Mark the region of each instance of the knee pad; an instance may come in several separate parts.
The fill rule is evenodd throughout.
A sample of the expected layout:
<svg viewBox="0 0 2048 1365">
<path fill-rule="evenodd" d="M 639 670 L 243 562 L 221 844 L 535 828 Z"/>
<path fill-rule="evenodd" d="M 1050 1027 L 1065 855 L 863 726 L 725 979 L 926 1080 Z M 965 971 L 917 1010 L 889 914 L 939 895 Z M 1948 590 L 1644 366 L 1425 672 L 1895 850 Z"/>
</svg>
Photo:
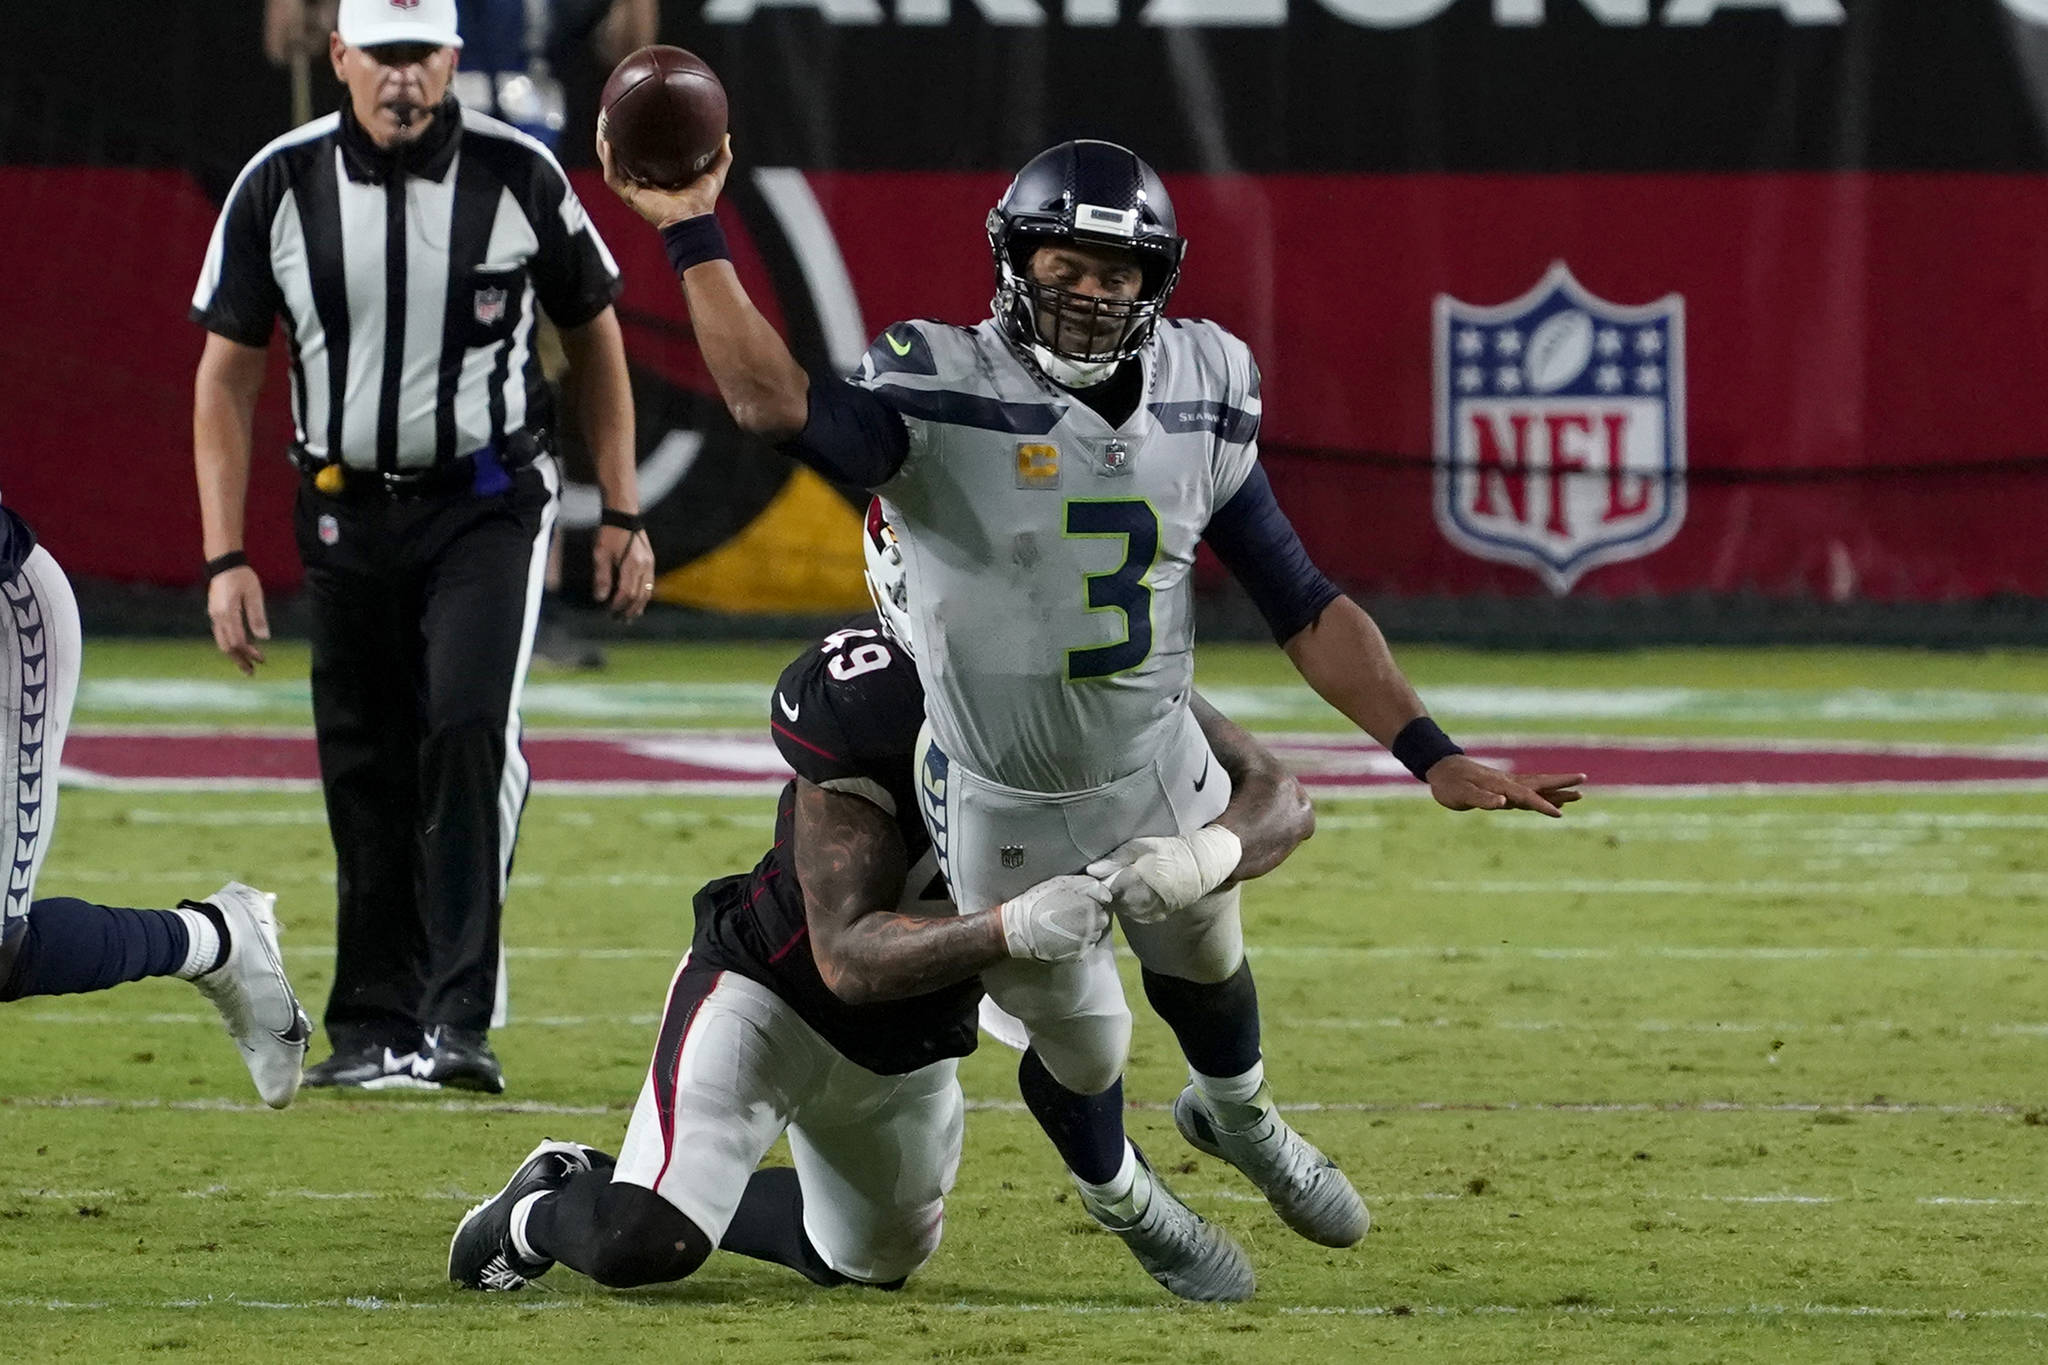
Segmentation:
<svg viewBox="0 0 2048 1365">
<path fill-rule="evenodd" d="M 1096 1095 L 1118 1082 L 1126 1064 L 1133 1020 L 1127 1008 L 1111 1014 L 1079 1015 L 1044 1021 L 1028 1021 L 1032 1044 L 1048 1072 L 1064 1087 L 1081 1095 Z"/>
<path fill-rule="evenodd" d="M 595 1229 L 588 1275 L 609 1288 L 630 1288 L 682 1280 L 699 1268 L 711 1251 L 710 1241 L 691 1219 L 650 1189 L 622 1182 L 609 1183 L 596 1201 Z"/>
<path fill-rule="evenodd" d="M 1234 886 L 1211 894 L 1181 913 L 1146 925 L 1121 922 L 1127 942 L 1145 969 L 1206 985 L 1229 979 L 1243 961 L 1244 955 L 1240 910 L 1240 888 Z"/>
<path fill-rule="evenodd" d="M 943 1228 L 943 1201 L 934 1201 L 920 1208 L 905 1210 L 901 1229 L 877 1240 L 880 1244 L 872 1248 L 866 1274 L 858 1278 L 847 1276 L 848 1283 L 890 1291 L 900 1289 L 909 1276 L 928 1262 L 940 1244 Z"/>
</svg>

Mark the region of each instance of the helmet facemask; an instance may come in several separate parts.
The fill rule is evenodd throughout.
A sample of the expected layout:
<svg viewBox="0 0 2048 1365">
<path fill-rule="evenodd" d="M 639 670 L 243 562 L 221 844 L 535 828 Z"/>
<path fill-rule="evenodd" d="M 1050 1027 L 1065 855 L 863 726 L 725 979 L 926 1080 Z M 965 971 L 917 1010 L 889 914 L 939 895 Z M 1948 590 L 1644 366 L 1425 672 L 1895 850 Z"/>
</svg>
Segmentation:
<svg viewBox="0 0 2048 1365">
<path fill-rule="evenodd" d="M 1154 331 L 1179 274 L 1179 261 L 1156 260 L 1161 253 L 1137 251 L 1122 243 L 1094 243 L 1071 237 L 1033 236 L 1013 236 L 1006 251 L 995 241 L 999 285 L 994 307 L 1013 336 L 1065 360 L 1084 365 L 1121 362 L 1137 355 Z M 1143 284 L 1136 298 L 1118 299 L 1079 292 L 1035 279 L 1031 272 L 1031 258 L 1040 247 L 1061 245 L 1115 247 L 1128 250 L 1143 274 Z"/>
</svg>

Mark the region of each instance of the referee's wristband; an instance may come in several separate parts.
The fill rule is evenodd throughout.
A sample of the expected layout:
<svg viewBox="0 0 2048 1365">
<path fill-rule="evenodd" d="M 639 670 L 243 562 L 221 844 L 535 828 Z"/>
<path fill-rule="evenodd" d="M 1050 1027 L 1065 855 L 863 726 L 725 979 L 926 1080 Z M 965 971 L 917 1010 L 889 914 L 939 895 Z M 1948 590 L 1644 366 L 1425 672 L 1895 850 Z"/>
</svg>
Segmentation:
<svg viewBox="0 0 2048 1365">
<path fill-rule="evenodd" d="M 244 551 L 237 549 L 205 561 L 205 578 L 208 583 L 220 575 L 235 568 L 247 566 L 249 561 Z"/>
<path fill-rule="evenodd" d="M 633 535 L 644 531 L 644 522 L 641 515 L 605 506 L 600 513 L 600 525 L 624 530 Z"/>
<path fill-rule="evenodd" d="M 715 213 L 706 213 L 687 218 L 659 229 L 674 272 L 680 278 L 689 268 L 714 260 L 730 260 L 730 251 Z"/>
<path fill-rule="evenodd" d="M 1390 747 L 1393 755 L 1418 780 L 1425 780 L 1428 770 L 1442 759 L 1465 752 L 1429 716 L 1420 716 L 1408 722 L 1398 734 Z"/>
</svg>

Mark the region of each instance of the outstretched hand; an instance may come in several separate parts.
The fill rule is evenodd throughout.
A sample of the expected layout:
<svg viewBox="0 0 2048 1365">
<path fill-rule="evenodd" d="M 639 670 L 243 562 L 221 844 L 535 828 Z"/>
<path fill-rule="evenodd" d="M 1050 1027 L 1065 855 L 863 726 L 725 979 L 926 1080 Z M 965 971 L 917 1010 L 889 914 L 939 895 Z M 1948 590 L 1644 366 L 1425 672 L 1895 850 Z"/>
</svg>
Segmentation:
<svg viewBox="0 0 2048 1365">
<path fill-rule="evenodd" d="M 1452 811 L 1518 809 L 1534 811 L 1557 819 L 1562 816 L 1562 806 L 1583 798 L 1583 793 L 1576 789 L 1587 780 L 1585 774 L 1549 774 L 1509 775 L 1464 754 L 1454 754 L 1439 761 L 1428 769 L 1426 780 L 1437 803 Z"/>
<path fill-rule="evenodd" d="M 680 187 L 666 188 L 646 184 L 632 178 L 616 163 L 609 141 L 601 131 L 596 140 L 596 147 L 607 185 L 643 219 L 658 228 L 712 212 L 733 164 L 730 134 L 726 136 L 717 154 L 707 168 L 693 180 Z"/>
</svg>

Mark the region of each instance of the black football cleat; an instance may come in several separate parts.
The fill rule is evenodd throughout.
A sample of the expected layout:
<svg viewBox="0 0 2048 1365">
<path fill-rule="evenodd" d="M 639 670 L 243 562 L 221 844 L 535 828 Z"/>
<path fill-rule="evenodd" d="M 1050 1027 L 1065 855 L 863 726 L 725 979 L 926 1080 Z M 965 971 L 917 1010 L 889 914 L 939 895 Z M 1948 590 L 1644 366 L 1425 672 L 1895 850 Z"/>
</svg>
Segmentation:
<svg viewBox="0 0 2048 1365">
<path fill-rule="evenodd" d="M 501 1065 L 490 1047 L 485 1032 L 443 1025 L 426 1029 L 412 1072 L 416 1083 L 495 1094 L 503 1093 L 505 1086 Z"/>
<path fill-rule="evenodd" d="M 542 1141 L 524 1160 L 498 1194 L 472 1208 L 459 1223 L 451 1241 L 448 1268 L 449 1280 L 466 1288 L 490 1292 L 513 1292 L 553 1268 L 553 1260 L 527 1258 L 517 1250 L 512 1237 L 512 1215 L 526 1197 L 560 1189 L 577 1175 L 592 1168 L 587 1154 L 596 1150 L 550 1139 Z"/>
<path fill-rule="evenodd" d="M 439 1089 L 438 1083 L 420 1080 L 414 1073 L 420 1055 L 416 1049 L 397 1051 L 387 1041 L 336 1041 L 332 1056 L 304 1070 L 303 1085 L 316 1088 L 408 1089 Z"/>
</svg>

